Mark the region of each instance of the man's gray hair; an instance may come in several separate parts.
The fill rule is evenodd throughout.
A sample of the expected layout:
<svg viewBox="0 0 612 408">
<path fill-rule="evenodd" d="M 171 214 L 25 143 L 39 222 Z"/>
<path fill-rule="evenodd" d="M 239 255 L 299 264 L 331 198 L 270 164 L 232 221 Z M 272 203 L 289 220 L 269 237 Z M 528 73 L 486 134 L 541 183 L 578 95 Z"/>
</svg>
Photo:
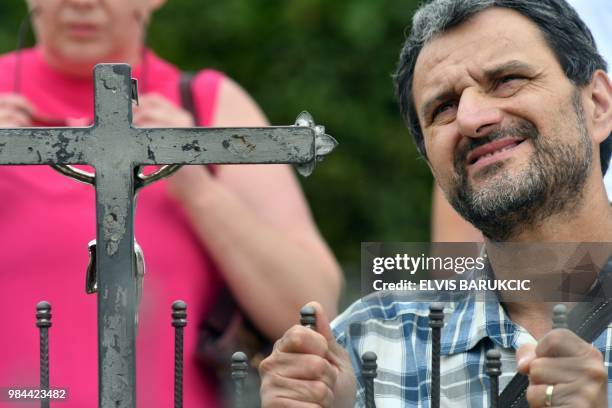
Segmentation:
<svg viewBox="0 0 612 408">
<path fill-rule="evenodd" d="M 401 112 L 410 130 L 418 150 L 423 157 L 427 157 L 421 128 L 414 104 L 412 90 L 414 71 L 417 59 L 423 47 L 437 36 L 463 23 L 479 12 L 492 7 L 508 8 L 517 11 L 537 25 L 561 66 L 567 77 L 575 86 L 582 87 L 590 83 L 593 73 L 599 69 L 607 71 L 607 64 L 598 51 L 591 32 L 572 7 L 564 0 L 432 0 L 420 8 L 414 16 L 411 32 L 402 49 L 394 79 Z M 606 173 L 610 159 L 612 144 L 612 133 L 600 146 L 601 165 L 602 173 Z"/>
</svg>

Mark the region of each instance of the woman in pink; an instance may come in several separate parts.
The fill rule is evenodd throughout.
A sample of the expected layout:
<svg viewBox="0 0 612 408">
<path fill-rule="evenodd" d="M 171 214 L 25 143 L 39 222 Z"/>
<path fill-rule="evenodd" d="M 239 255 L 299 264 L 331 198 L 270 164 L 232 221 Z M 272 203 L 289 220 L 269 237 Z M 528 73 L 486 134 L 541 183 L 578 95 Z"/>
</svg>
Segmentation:
<svg viewBox="0 0 612 408">
<path fill-rule="evenodd" d="M 309 300 L 319 300 L 333 316 L 342 280 L 338 266 L 316 230 L 303 196 L 288 166 L 217 166 L 213 174 L 203 166 L 186 167 L 170 178 L 143 189 L 139 195 L 136 217 L 136 236 L 144 252 L 147 269 L 139 318 L 137 352 L 138 406 L 166 407 L 172 404 L 173 340 L 169 307 L 174 299 L 183 299 L 188 303 L 189 321 L 185 334 L 185 407 L 215 407 L 218 403 L 217 390 L 196 365 L 195 353 L 198 323 L 204 319 L 225 284 L 258 328 L 270 338 L 277 338 L 296 321 L 297 310 Z M 0 377 L 0 388 L 35 387 L 38 383 L 38 340 L 34 320 L 34 304 L 43 299 L 53 304 L 53 327 L 51 331 L 51 387 L 69 389 L 69 399 L 62 407 L 97 407 L 96 296 L 84 294 L 85 270 L 88 261 L 87 242 L 95 237 L 94 189 L 66 178 L 46 166 L 0 168 Z M 133 68 L 133 74 L 147 89 L 140 89 L 140 106 L 134 108 L 134 125 L 145 127 L 195 126 L 194 117 L 180 106 L 178 69 L 144 48 L 140 40 L 152 12 L 164 4 L 164 0 L 29 0 L 38 46 L 0 57 L 0 127 L 31 127 L 41 118 L 58 118 L 78 127 L 92 122 L 93 100 L 92 68 L 98 62 L 128 62 Z M 199 126 L 255 126 L 267 124 L 263 115 L 251 98 L 234 82 L 217 71 L 203 70 L 197 74 L 193 87 Z M 16 71 L 22 79 L 18 95 L 14 92 Z"/>
</svg>

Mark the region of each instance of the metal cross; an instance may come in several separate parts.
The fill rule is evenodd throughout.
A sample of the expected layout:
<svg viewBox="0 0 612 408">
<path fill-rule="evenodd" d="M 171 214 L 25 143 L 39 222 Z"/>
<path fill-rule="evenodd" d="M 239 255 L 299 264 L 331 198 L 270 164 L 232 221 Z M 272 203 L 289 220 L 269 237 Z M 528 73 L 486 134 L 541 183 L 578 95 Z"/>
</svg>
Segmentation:
<svg viewBox="0 0 612 408">
<path fill-rule="evenodd" d="M 294 126 L 247 128 L 133 128 L 132 123 L 132 99 L 137 97 L 130 67 L 124 64 L 100 64 L 94 69 L 95 89 L 94 126 L 77 128 L 34 128 L 0 129 L 0 165 L 33 165 L 48 164 L 83 181 L 93 184 L 96 190 L 97 234 L 96 258 L 98 303 L 99 406 L 118 408 L 136 407 L 135 346 L 137 303 L 137 288 L 134 247 L 134 207 L 136 190 L 166 175 L 181 164 L 295 163 L 300 173 L 307 175 L 311 173 L 316 162 L 332 151 L 336 144 L 334 139 L 324 133 L 324 127 L 315 125 L 309 114 L 302 113 Z M 140 175 L 138 168 L 144 165 L 166 165 L 157 174 L 147 177 Z M 88 164 L 96 169 L 95 178 L 69 166 L 76 164 Z"/>
</svg>

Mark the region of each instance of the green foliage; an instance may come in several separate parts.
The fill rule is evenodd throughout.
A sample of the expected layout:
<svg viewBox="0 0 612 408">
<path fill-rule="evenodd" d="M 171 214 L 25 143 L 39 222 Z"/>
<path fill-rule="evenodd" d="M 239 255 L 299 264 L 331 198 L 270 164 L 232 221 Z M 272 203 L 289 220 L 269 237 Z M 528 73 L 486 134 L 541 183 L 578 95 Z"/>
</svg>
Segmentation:
<svg viewBox="0 0 612 408">
<path fill-rule="evenodd" d="M 429 238 L 430 197 L 432 181 L 427 165 L 419 158 L 399 114 L 394 98 L 391 78 L 405 31 L 418 0 L 228 0 L 222 1 L 171 0 L 154 18 L 149 33 L 149 44 L 161 55 L 189 71 L 207 66 L 222 70 L 239 82 L 254 96 L 273 124 L 291 124 L 301 110 L 307 110 L 340 142 L 340 146 L 325 162 L 320 164 L 311 177 L 301 181 L 319 227 L 345 269 L 354 271 L 359 263 L 360 241 L 421 241 Z M 25 13 L 24 0 L 2 0 L 0 7 L 0 52 L 14 48 L 18 23 Z"/>
</svg>

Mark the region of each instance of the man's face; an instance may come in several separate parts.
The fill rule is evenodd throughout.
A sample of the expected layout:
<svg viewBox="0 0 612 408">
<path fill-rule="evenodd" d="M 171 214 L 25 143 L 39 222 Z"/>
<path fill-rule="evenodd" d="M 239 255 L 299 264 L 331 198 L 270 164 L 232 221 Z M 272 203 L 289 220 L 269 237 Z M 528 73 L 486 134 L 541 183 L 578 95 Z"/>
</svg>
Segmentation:
<svg viewBox="0 0 612 408">
<path fill-rule="evenodd" d="M 46 54 L 57 60 L 68 63 L 88 62 L 93 63 L 102 62 L 126 61 L 142 42 L 143 28 L 152 11 L 164 2 L 160 0 L 28 0 L 28 6 L 34 10 L 33 17 L 38 43 Z"/>
<path fill-rule="evenodd" d="M 517 12 L 508 9 L 492 8 L 478 14 L 458 27 L 436 38 L 424 47 L 417 61 L 414 77 L 413 96 L 423 133 L 429 163 L 439 184 L 453 206 L 488 237 L 494 240 L 508 240 L 531 225 L 536 224 L 550 216 L 568 210 L 578 202 L 586 179 L 592 171 L 594 143 L 590 139 L 583 112 L 580 92 L 570 83 L 536 25 Z"/>
</svg>

